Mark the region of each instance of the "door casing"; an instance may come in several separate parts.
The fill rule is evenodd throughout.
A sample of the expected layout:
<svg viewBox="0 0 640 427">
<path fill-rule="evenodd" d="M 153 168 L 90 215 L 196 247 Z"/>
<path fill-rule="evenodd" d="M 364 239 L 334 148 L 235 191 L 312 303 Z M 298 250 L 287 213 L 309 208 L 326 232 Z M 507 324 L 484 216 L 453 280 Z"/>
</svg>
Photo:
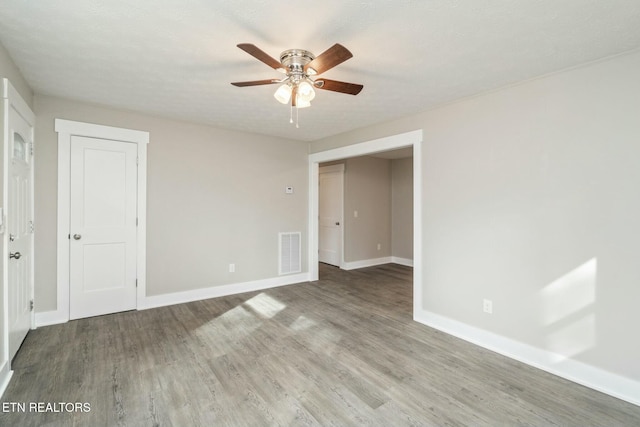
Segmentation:
<svg viewBox="0 0 640 427">
<path fill-rule="evenodd" d="M 57 242 L 57 307 L 55 312 L 43 319 L 42 324 L 65 322 L 69 320 L 69 256 L 70 242 L 69 238 L 70 210 L 70 170 L 71 136 L 81 136 L 133 143 L 137 144 L 138 169 L 137 174 L 137 200 L 138 216 L 136 261 L 137 267 L 137 302 L 138 308 L 146 295 L 146 213 L 147 161 L 147 145 L 149 141 L 149 133 L 145 131 L 134 130 L 60 119 L 55 119 L 55 130 L 58 134 L 58 209 Z"/>
</svg>

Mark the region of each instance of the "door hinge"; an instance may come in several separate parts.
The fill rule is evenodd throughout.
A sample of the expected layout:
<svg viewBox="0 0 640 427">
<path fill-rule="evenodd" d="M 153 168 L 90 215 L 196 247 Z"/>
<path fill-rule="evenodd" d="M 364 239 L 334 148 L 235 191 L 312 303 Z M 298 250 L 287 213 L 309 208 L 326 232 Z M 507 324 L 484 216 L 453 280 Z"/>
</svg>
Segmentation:
<svg viewBox="0 0 640 427">
<path fill-rule="evenodd" d="M 30 301 L 30 311 L 33 311 L 34 309 L 34 301 L 32 298 Z"/>
<path fill-rule="evenodd" d="M 138 218 L 136 218 L 136 228 L 138 225 Z"/>
<path fill-rule="evenodd" d="M 139 165 L 139 157 L 136 157 L 136 165 Z"/>
<path fill-rule="evenodd" d="M 34 232 L 34 223 L 33 221 L 29 221 L 29 230 L 32 235 Z"/>
<path fill-rule="evenodd" d="M 32 157 L 34 154 L 34 146 L 33 142 L 29 144 L 29 148 L 30 154 Z"/>
<path fill-rule="evenodd" d="M 138 286 L 138 279 L 136 277 L 135 283 L 137 289 Z"/>
</svg>

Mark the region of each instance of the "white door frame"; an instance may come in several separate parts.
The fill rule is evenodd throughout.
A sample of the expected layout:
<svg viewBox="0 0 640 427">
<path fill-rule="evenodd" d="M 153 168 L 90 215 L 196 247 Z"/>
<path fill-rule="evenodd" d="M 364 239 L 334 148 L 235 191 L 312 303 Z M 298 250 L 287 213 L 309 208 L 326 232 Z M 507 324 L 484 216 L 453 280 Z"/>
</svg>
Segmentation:
<svg viewBox="0 0 640 427">
<path fill-rule="evenodd" d="M 319 279 L 318 256 L 318 247 L 319 181 L 319 164 L 325 162 L 339 160 L 407 147 L 413 147 L 413 185 L 414 209 L 413 213 L 414 231 L 413 304 L 414 319 L 422 309 L 422 177 L 422 161 L 421 148 L 423 137 L 422 129 L 405 133 L 315 153 L 309 155 L 309 218 L 308 259 L 309 277 L 312 282 Z"/>
<path fill-rule="evenodd" d="M 69 268 L 70 246 L 69 234 L 70 214 L 70 161 L 72 136 L 82 136 L 133 143 L 137 144 L 138 167 L 137 178 L 137 198 L 138 216 L 137 239 L 137 307 L 140 307 L 146 295 L 146 207 L 147 145 L 149 141 L 149 132 L 134 130 L 59 119 L 55 119 L 55 130 L 58 134 L 58 214 L 57 237 L 57 307 L 55 316 L 58 322 L 65 322 L 69 320 L 69 278 L 70 272 Z"/>
</svg>

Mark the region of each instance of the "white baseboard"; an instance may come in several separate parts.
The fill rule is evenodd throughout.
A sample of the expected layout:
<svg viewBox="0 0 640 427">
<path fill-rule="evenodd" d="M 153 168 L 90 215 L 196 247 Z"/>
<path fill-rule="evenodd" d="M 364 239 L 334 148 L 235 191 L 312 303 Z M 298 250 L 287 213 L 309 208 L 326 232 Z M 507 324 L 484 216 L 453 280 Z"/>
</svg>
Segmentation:
<svg viewBox="0 0 640 427">
<path fill-rule="evenodd" d="M 412 259 L 403 258 L 399 257 L 392 256 L 391 258 L 391 262 L 397 264 L 409 267 L 413 267 L 414 263 Z"/>
<path fill-rule="evenodd" d="M 35 313 L 35 324 L 36 328 L 41 327 L 58 324 L 64 323 L 69 321 L 69 314 L 61 312 L 56 310 L 51 310 L 53 311 L 39 312 Z"/>
<path fill-rule="evenodd" d="M 142 310 L 196 301 L 212 298 L 271 288 L 305 282 L 309 281 L 309 273 L 301 273 L 301 274 L 282 276 L 273 278 L 205 288 L 146 297 L 142 300 L 138 300 L 137 309 Z M 45 312 L 35 313 L 35 319 L 36 327 L 40 327 L 63 323 L 69 321 L 68 313 L 63 313 L 54 310 Z"/>
<path fill-rule="evenodd" d="M 362 260 L 349 262 L 344 262 L 342 269 L 346 270 L 350 270 L 374 266 L 386 264 L 390 263 L 394 263 L 410 267 L 413 267 L 413 260 L 409 259 L 392 256 L 387 257 L 383 257 L 379 258 Z"/>
<path fill-rule="evenodd" d="M 640 406 L 640 382 L 595 367 L 521 342 L 424 310 L 414 313 L 414 320 L 477 345 L 574 382 Z"/>
<path fill-rule="evenodd" d="M 13 370 L 10 370 L 10 365 L 7 359 L 0 370 L 0 396 L 1 398 L 8 386 L 11 378 L 13 374 Z"/>
<path fill-rule="evenodd" d="M 301 273 L 301 274 L 282 276 L 273 278 L 212 287 L 145 297 L 142 301 L 138 301 L 138 310 L 141 310 L 165 306 L 196 301 L 212 298 L 237 294 L 305 282 L 309 282 L 309 273 Z"/>
<path fill-rule="evenodd" d="M 392 257 L 384 257 L 380 258 L 370 259 L 350 262 L 344 262 L 342 269 L 346 270 L 350 270 L 368 267 L 380 265 L 390 263 L 392 262 Z"/>
</svg>

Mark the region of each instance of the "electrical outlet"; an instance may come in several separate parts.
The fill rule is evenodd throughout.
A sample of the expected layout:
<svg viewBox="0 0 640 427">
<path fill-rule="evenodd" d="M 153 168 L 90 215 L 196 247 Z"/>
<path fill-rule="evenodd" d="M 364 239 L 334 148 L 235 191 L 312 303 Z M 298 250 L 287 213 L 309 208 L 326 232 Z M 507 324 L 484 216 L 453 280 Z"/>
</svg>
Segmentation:
<svg viewBox="0 0 640 427">
<path fill-rule="evenodd" d="M 380 251 L 381 249 L 381 245 L 379 242 L 377 245 L 377 250 Z"/>
<path fill-rule="evenodd" d="M 229 264 L 229 271 L 230 273 L 234 273 L 235 271 L 235 264 L 231 263 L 233 264 Z"/>
<path fill-rule="evenodd" d="M 358 218 L 358 211 L 356 210 L 354 210 L 353 214 L 354 218 Z"/>
<path fill-rule="evenodd" d="M 483 299 L 483 310 L 485 313 L 492 314 L 493 310 L 493 307 L 492 300 L 487 299 Z"/>
</svg>

